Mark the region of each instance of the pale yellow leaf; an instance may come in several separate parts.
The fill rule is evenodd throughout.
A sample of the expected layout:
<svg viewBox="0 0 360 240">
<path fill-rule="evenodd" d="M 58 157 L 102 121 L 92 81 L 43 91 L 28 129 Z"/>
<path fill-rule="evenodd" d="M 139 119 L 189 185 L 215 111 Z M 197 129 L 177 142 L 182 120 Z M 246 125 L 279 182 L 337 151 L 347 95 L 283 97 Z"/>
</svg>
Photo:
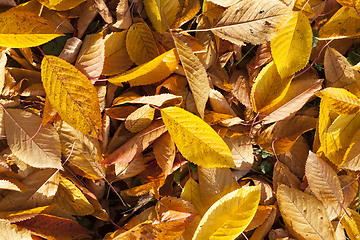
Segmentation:
<svg viewBox="0 0 360 240">
<path fill-rule="evenodd" d="M 41 126 L 42 119 L 34 114 L 20 109 L 6 109 L 4 117 L 5 117 L 5 129 L 8 143 L 11 150 L 19 159 L 33 167 L 42 168 L 53 168 L 62 169 L 61 162 L 61 150 L 59 137 L 52 125 Z M 39 127 L 41 131 L 38 131 Z"/>
<path fill-rule="evenodd" d="M 18 226 L 14 224 L 11 224 L 9 220 L 1 219 L 0 220 L 0 237 L 5 240 L 15 239 L 28 240 L 33 240 L 31 232 L 27 229 L 25 228 L 21 228 L 21 230 L 19 230 Z"/>
<path fill-rule="evenodd" d="M 5 52 L 6 51 L 1 51 L 0 54 L 0 94 L 3 88 L 4 88 L 5 80 L 5 66 L 7 62 L 7 58 Z"/>
<path fill-rule="evenodd" d="M 220 6 L 225 7 L 229 7 L 235 4 L 241 0 L 222 0 L 224 1 L 220 0 L 208 0 L 211 2 Z"/>
<path fill-rule="evenodd" d="M 234 239 L 244 231 L 254 217 L 260 198 L 260 186 L 255 186 L 253 187 L 244 187 L 229 193 L 216 202 L 210 207 L 201 220 L 193 237 L 193 240 L 208 239 Z"/>
<path fill-rule="evenodd" d="M 360 26 L 360 18 L 354 7 L 342 7 L 333 15 L 319 31 L 319 39 L 333 39 L 344 38 L 355 37 L 360 35 L 359 24 Z"/>
<path fill-rule="evenodd" d="M 103 70 L 102 75 L 113 75 L 122 73 L 130 68 L 133 64 L 130 58 L 126 49 L 126 35 L 127 31 L 120 32 L 114 32 L 110 34 L 105 37 L 105 56 Z"/>
<path fill-rule="evenodd" d="M 182 155 L 188 160 L 204 167 L 235 167 L 230 150 L 218 134 L 206 123 L 198 117 L 187 111 L 177 107 L 169 107 L 161 110 L 162 118 L 172 138 Z"/>
<path fill-rule="evenodd" d="M 134 104 L 146 104 L 153 105 L 157 107 L 166 107 L 175 105 L 176 106 L 180 105 L 182 101 L 182 97 L 172 94 L 165 93 L 163 94 L 150 96 L 136 97 L 133 99 L 124 99 L 120 102 L 115 100 L 114 101 L 113 105 L 116 106 L 122 104 L 129 104 L 127 103 Z"/>
<path fill-rule="evenodd" d="M 244 45 L 244 42 L 248 42 L 254 45 L 265 43 L 271 40 L 278 33 L 284 23 L 285 25 L 288 20 L 290 9 L 285 5 L 279 1 L 267 0 L 258 1 L 256 0 L 243 0 L 230 7 L 218 17 L 218 20 L 213 25 L 212 32 L 222 38 L 238 45 Z"/>
<path fill-rule="evenodd" d="M 60 207 L 61 207 L 73 215 L 82 216 L 92 214 L 94 210 L 93 206 L 89 202 L 81 191 L 69 180 L 64 177 L 60 176 L 58 189 L 57 194 L 51 203 L 58 203 Z"/>
<path fill-rule="evenodd" d="M 283 99 L 289 88 L 291 83 L 292 77 L 281 78 L 277 70 L 276 66 L 274 62 L 271 62 L 265 66 L 260 72 L 255 81 L 254 85 L 252 86 L 250 98 L 252 104 L 252 108 L 253 108 L 255 112 L 261 112 L 263 108 L 268 108 L 278 103 Z"/>
<path fill-rule="evenodd" d="M 165 177 L 169 175 L 171 172 L 173 165 L 175 157 L 176 151 L 175 145 L 169 133 L 167 132 L 166 132 L 156 140 L 155 141 L 153 145 L 153 152 L 158 165 L 163 170 Z"/>
<path fill-rule="evenodd" d="M 235 177 L 232 173 L 230 169 L 226 168 L 214 168 L 198 167 L 199 187 L 202 201 L 205 209 L 207 209 L 214 204 L 214 203 L 227 194 L 239 188 L 239 184 L 236 181 Z"/>
<path fill-rule="evenodd" d="M 96 166 L 103 161 L 100 144 L 97 139 L 92 138 L 85 135 L 77 131 L 65 122 L 60 120 L 55 122 L 55 126 L 57 130 L 60 137 L 62 154 L 67 158 L 68 158 L 67 163 L 69 167 L 79 175 L 89 178 L 94 179 L 103 179 L 105 175 L 105 168 L 102 166 Z"/>
<path fill-rule="evenodd" d="M 283 185 L 279 185 L 277 193 L 277 197 L 280 211 L 289 232 L 299 240 L 319 239 L 326 240 L 335 240 L 335 233 L 325 208 L 321 202 L 314 197 L 295 189 Z"/>
<path fill-rule="evenodd" d="M 178 0 L 145 0 L 143 1 L 145 8 L 146 12 L 152 24 L 156 31 L 162 33 L 168 30 L 168 25 L 171 26 L 175 19 L 178 10 L 179 2 Z"/>
<path fill-rule="evenodd" d="M 132 18 L 131 14 L 129 10 L 129 5 L 128 1 L 119 1 L 119 2 L 116 8 L 116 19 L 117 21 L 112 25 L 115 27 L 121 29 L 127 29 L 131 26 L 132 22 Z"/>
<path fill-rule="evenodd" d="M 279 32 L 277 36 L 271 40 L 271 53 L 279 73 L 282 78 L 290 76 L 305 67 L 308 62 L 312 48 L 312 43 L 313 39 L 312 34 L 312 29 L 310 25 L 309 21 L 305 14 L 300 11 L 294 13 L 283 29 Z"/>
<path fill-rule="evenodd" d="M 205 213 L 207 209 L 205 207 L 202 200 L 200 190 L 199 185 L 194 179 L 190 178 L 189 178 L 182 190 L 180 197 L 184 199 L 193 204 L 200 215 L 202 217 Z"/>
<path fill-rule="evenodd" d="M 83 133 L 94 137 L 101 138 L 101 116 L 98 97 L 95 87 L 91 83 L 88 78 L 72 65 L 61 59 L 53 56 L 45 56 L 42 61 L 41 68 L 41 76 L 45 91 L 50 102 L 62 119 L 68 123 L 73 127 Z"/>
<path fill-rule="evenodd" d="M 204 109 L 210 93 L 210 88 L 208 79 L 206 71 L 202 64 L 196 56 L 189 47 L 180 40 L 174 37 L 175 46 L 176 44 L 176 49 L 180 58 L 184 71 L 195 100 L 196 107 L 199 113 L 202 118 L 204 117 Z"/>
<path fill-rule="evenodd" d="M 125 127 L 131 132 L 138 132 L 144 129 L 150 125 L 154 118 L 155 110 L 155 108 L 154 108 L 149 105 L 144 105 L 133 112 L 127 117 L 125 123 Z"/>
<path fill-rule="evenodd" d="M 159 55 L 159 51 L 157 46 L 153 35 L 151 29 L 147 26 L 145 22 L 137 22 L 132 25 L 127 32 L 126 37 L 126 48 L 131 60 L 137 65 L 143 64 L 153 59 Z"/>
<path fill-rule="evenodd" d="M 13 48 L 30 47 L 34 47 L 45 43 L 53 39 L 62 35 L 63 34 L 56 33 L 55 28 L 50 24 L 43 18 L 34 13 L 30 12 L 22 11 L 8 11 L 0 14 L 0 22 L 2 23 L 0 29 L 0 46 L 4 46 Z"/>
<path fill-rule="evenodd" d="M 130 70 L 118 76 L 109 79 L 109 83 L 110 82 L 116 85 L 122 85 L 123 82 L 129 82 L 131 86 L 135 86 L 144 85 L 150 84 L 158 82 L 162 80 L 168 76 L 175 70 L 178 65 L 178 58 L 175 53 L 175 49 L 171 49 L 152 60 L 148 62 Z"/>
<path fill-rule="evenodd" d="M 1 200 L 0 205 L 0 209 L 3 211 L 21 210 L 41 206 L 49 205 L 51 201 L 55 195 L 57 191 L 59 182 L 59 174 L 58 170 L 50 169 L 45 169 L 34 173 L 25 178 L 21 183 L 28 187 L 24 192 L 13 192 L 9 193 Z"/>
<path fill-rule="evenodd" d="M 103 33 L 97 33 L 95 34 L 90 34 L 86 35 L 80 50 L 76 61 L 75 66 L 78 69 L 86 76 L 90 79 L 98 79 L 101 74 L 103 70 L 104 61 L 105 57 L 105 46 L 103 37 Z"/>
</svg>

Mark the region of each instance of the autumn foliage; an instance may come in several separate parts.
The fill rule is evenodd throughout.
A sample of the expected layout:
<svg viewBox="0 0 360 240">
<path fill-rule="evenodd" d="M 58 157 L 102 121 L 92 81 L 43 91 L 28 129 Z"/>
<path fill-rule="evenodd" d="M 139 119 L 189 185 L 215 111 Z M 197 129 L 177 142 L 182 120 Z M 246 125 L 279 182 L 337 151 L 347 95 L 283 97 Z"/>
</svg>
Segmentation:
<svg viewBox="0 0 360 240">
<path fill-rule="evenodd" d="M 0 4 L 0 122 L 1 145 L 0 166 L 0 239 L 177 239 L 181 240 L 226 239 L 327 239 L 360 239 L 359 187 L 360 155 L 360 0 L 110 0 L 2 0 Z"/>
</svg>

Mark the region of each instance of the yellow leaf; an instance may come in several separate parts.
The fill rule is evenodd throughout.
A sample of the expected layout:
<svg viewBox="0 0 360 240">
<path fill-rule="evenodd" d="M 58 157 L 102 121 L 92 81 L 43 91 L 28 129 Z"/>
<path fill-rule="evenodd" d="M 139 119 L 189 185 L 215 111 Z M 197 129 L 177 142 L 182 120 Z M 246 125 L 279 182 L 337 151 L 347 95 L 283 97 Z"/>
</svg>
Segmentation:
<svg viewBox="0 0 360 240">
<path fill-rule="evenodd" d="M 289 188 L 286 186 L 282 185 L 278 187 L 277 196 L 280 211 L 288 230 L 290 231 L 292 235 L 301 240 L 318 239 L 335 240 L 335 233 L 325 208 L 321 202 L 314 197 L 293 188 Z"/>
<path fill-rule="evenodd" d="M 50 9 L 58 11 L 65 11 L 73 8 L 77 6 L 87 0 L 38 0 L 41 4 L 49 8 Z"/>
<path fill-rule="evenodd" d="M 183 66 L 186 77 L 195 100 L 196 107 L 202 119 L 204 116 L 204 112 L 205 106 L 209 96 L 210 92 L 209 80 L 208 80 L 206 71 L 204 67 L 200 61 L 192 51 L 189 47 L 180 40 L 174 37 L 175 46 L 176 44 L 176 49 L 181 60 L 182 66 Z"/>
<path fill-rule="evenodd" d="M 235 190 L 240 188 L 240 187 L 236 180 L 234 175 L 229 168 L 206 168 L 199 166 L 198 169 L 199 187 L 202 200 L 206 210 L 214 204 L 214 203 L 227 194 Z"/>
<path fill-rule="evenodd" d="M 337 0 L 337 2 L 344 6 L 351 7 L 356 7 L 356 4 L 357 6 L 360 2 L 359 0 Z"/>
<path fill-rule="evenodd" d="M 123 98 L 121 102 L 119 101 L 121 97 L 121 96 L 116 99 L 115 99 L 113 104 L 114 106 L 118 106 L 121 104 L 129 104 L 127 103 L 134 104 L 146 104 L 153 105 L 157 107 L 161 107 L 176 106 L 180 105 L 182 101 L 182 97 L 172 94 L 165 93 L 163 94 L 150 96 L 136 97 L 133 99 L 129 99 Z"/>
<path fill-rule="evenodd" d="M 360 170 L 360 148 L 359 150 L 360 142 L 360 130 L 357 130 L 357 131 L 351 140 L 351 142 L 344 156 L 344 159 L 341 166 L 338 167 L 342 168 L 345 168 L 351 170 L 356 171 Z"/>
<path fill-rule="evenodd" d="M 92 179 L 103 179 L 105 175 L 105 168 L 102 166 L 96 166 L 103 161 L 100 143 L 99 144 L 98 140 L 87 136 L 77 131 L 65 122 L 63 121 L 56 121 L 55 126 L 58 132 L 60 137 L 61 145 L 63 156 L 69 157 L 67 163 L 69 167 L 79 175 Z"/>
<path fill-rule="evenodd" d="M 121 32 L 114 32 L 110 34 L 105 37 L 105 57 L 102 75 L 113 75 L 122 73 L 130 68 L 133 64 L 130 58 L 126 49 L 126 30 Z"/>
<path fill-rule="evenodd" d="M 0 27 L 0 46 L 15 48 L 34 47 L 45 43 L 57 37 L 62 36 L 62 34 L 56 33 L 55 28 L 47 22 L 44 18 L 40 17 L 34 13 L 30 12 L 20 11 L 8 11 L 0 14 L 0 22 L 2 23 Z"/>
<path fill-rule="evenodd" d="M 148 105 L 144 105 L 133 112 L 127 117 L 125 123 L 125 127 L 131 132 L 138 132 L 144 129 L 150 125 L 154 118 L 155 110 L 156 109 Z"/>
<path fill-rule="evenodd" d="M 45 56 L 42 61 L 41 68 L 41 76 L 45 91 L 51 103 L 63 120 L 70 124 L 70 125 L 84 134 L 101 139 L 101 117 L 97 93 L 95 88 L 87 78 L 85 75 L 84 75 L 72 65 L 61 59 L 53 56 Z"/>
<path fill-rule="evenodd" d="M 140 65 L 152 60 L 159 55 L 159 51 L 154 38 L 152 32 L 145 22 L 139 22 L 132 25 L 127 32 L 126 37 L 126 48 L 131 60 L 137 65 Z"/>
<path fill-rule="evenodd" d="M 287 92 L 291 84 L 292 76 L 284 78 L 281 78 L 277 70 L 276 66 L 274 62 L 271 62 L 265 66 L 260 72 L 255 81 L 255 84 L 252 86 L 251 95 L 250 94 L 252 106 L 255 112 L 260 112 L 265 108 L 269 108 L 282 100 Z"/>
<path fill-rule="evenodd" d="M 69 180 L 61 176 L 60 177 L 59 186 L 56 197 L 53 199 L 52 203 L 58 203 L 60 207 L 61 207 L 71 214 L 71 215 L 75 215 L 80 216 L 88 215 L 94 212 L 94 209 L 82 192 Z"/>
<path fill-rule="evenodd" d="M 267 217 L 265 221 L 262 225 L 255 229 L 249 240 L 259 240 L 264 239 L 265 236 L 268 235 L 269 231 L 271 230 L 277 216 L 277 208 L 276 210 L 274 206 L 271 211 L 269 217 Z"/>
<path fill-rule="evenodd" d="M 341 115 L 335 119 L 333 123 L 329 127 L 326 132 L 324 146 L 324 153 L 335 165 L 339 166 L 341 163 L 344 156 L 346 150 L 350 144 L 352 138 L 360 127 L 360 112 L 352 115 Z"/>
<path fill-rule="evenodd" d="M 203 2 L 202 9 L 204 16 L 205 16 L 211 19 L 216 19 L 227 9 L 225 8 L 220 6 L 216 4 L 215 4 L 209 0 L 204 0 Z"/>
<path fill-rule="evenodd" d="M 28 188 L 23 192 L 13 192 L 9 193 L 2 199 L 0 203 L 0 207 L 1 211 L 9 211 L 20 210 L 42 206 L 49 205 L 51 201 L 56 193 L 58 188 L 59 178 L 59 171 L 52 169 L 45 169 L 34 173 L 25 178 L 22 182 Z"/>
<path fill-rule="evenodd" d="M 235 167 L 230 150 L 221 138 L 211 127 L 198 117 L 178 107 L 169 107 L 161 110 L 161 114 L 165 125 L 176 145 L 179 150 L 186 159 L 201 166 L 208 167 Z"/>
<path fill-rule="evenodd" d="M 234 162 L 236 167 L 235 168 L 236 170 L 249 171 L 254 162 L 254 158 L 253 149 L 250 138 L 247 134 L 234 134 L 234 136 L 224 138 L 225 143 L 227 144 L 232 154 Z"/>
<path fill-rule="evenodd" d="M 351 218 L 348 218 L 350 217 L 346 215 L 345 214 L 343 218 L 341 218 L 341 222 L 345 228 L 347 234 L 350 238 L 352 240 L 356 240 L 360 239 L 360 214 L 357 212 L 351 209 L 347 209 L 348 213 L 350 214 Z"/>
<path fill-rule="evenodd" d="M 178 27 L 195 17 L 197 13 L 198 13 L 200 9 L 200 5 L 199 0 L 179 0 L 179 10 L 174 21 L 173 26 Z"/>
<path fill-rule="evenodd" d="M 255 214 L 252 220 L 245 230 L 246 231 L 254 230 L 264 223 L 265 221 L 269 216 L 273 209 L 274 211 L 275 207 L 271 205 L 265 206 L 263 206 L 259 205 Z"/>
<path fill-rule="evenodd" d="M 50 206 L 37 207 L 24 210 L 18 210 L 12 211 L 0 212 L 0 218 L 9 220 L 12 222 L 17 222 L 19 221 L 28 219 L 33 217 L 43 212 L 49 212 L 53 209 L 55 205 L 48 205 Z"/>
<path fill-rule="evenodd" d="M 125 82 L 129 82 L 131 86 L 135 86 L 144 85 L 150 84 L 158 82 L 162 80 L 168 76 L 175 70 L 178 65 L 179 60 L 175 53 L 175 49 L 171 49 L 152 60 L 120 75 L 109 79 L 109 83 L 110 82 L 116 85 L 122 85 L 121 83 Z"/>
<path fill-rule="evenodd" d="M 300 11 L 293 14 L 291 18 L 277 36 L 271 40 L 271 52 L 276 66 L 281 77 L 284 78 L 290 76 L 296 72 L 304 68 L 308 62 L 312 48 L 312 30 L 308 18 Z"/>
<path fill-rule="evenodd" d="M 222 38 L 238 45 L 244 45 L 244 42 L 248 42 L 254 45 L 266 43 L 276 36 L 284 23 L 285 25 L 289 17 L 288 14 L 290 9 L 285 5 L 279 1 L 267 0 L 258 1 L 256 0 L 243 0 L 238 3 L 230 7 L 223 13 L 219 16 L 217 21 L 216 21 L 211 29 L 212 32 Z"/>
<path fill-rule="evenodd" d="M 5 109 L 5 128 L 8 144 L 11 150 L 19 159 L 33 167 L 42 168 L 53 168 L 62 169 L 61 162 L 61 149 L 59 137 L 52 125 L 41 126 L 42 119 L 41 118 L 29 112 L 18 109 Z M 41 125 L 40 131 L 37 130 Z"/>
<path fill-rule="evenodd" d="M 355 80 L 360 78 L 360 73 L 356 69 L 352 68 L 352 65 L 348 62 L 346 58 L 334 48 L 328 47 L 326 50 L 324 58 L 324 62 L 325 74 L 326 78 L 325 85 L 327 87 L 336 87 L 338 88 L 347 86 L 354 83 L 357 84 L 357 80 Z"/>
<path fill-rule="evenodd" d="M 208 0 L 211 2 L 220 6 L 225 7 L 229 7 L 235 4 L 241 0 Z"/>
<path fill-rule="evenodd" d="M 309 186 L 311 190 L 314 194 L 327 208 L 332 208 L 329 215 L 331 219 L 336 218 L 340 214 L 342 209 L 341 205 L 344 199 L 342 190 L 339 179 L 335 171 L 324 161 L 320 158 L 316 156 L 316 154 L 310 151 L 306 164 L 305 168 L 305 172 Z"/>
<path fill-rule="evenodd" d="M 353 94 L 342 88 L 334 88 L 328 87 L 316 93 L 317 96 L 323 99 L 329 107 L 331 110 L 340 115 L 349 115 L 354 114 L 358 112 L 360 108 L 360 102 L 358 98 Z"/>
<path fill-rule="evenodd" d="M 273 187 L 275 192 L 276 192 L 279 185 L 283 184 L 287 186 L 292 188 L 299 189 L 300 187 L 301 182 L 299 178 L 296 177 L 294 173 L 290 171 L 289 167 L 286 167 L 288 166 L 284 164 L 279 162 L 276 162 L 274 167 L 273 174 Z"/>
<path fill-rule="evenodd" d="M 244 187 L 229 193 L 216 202 L 210 207 L 201 220 L 193 237 L 193 240 L 204 239 L 234 239 L 243 232 L 250 223 L 256 212 L 260 199 L 260 192 L 261 194 L 260 186 L 255 186 L 253 187 Z"/>
<path fill-rule="evenodd" d="M 360 35 L 359 27 L 360 23 L 360 18 L 354 7 L 343 7 L 337 11 L 326 23 L 319 31 L 319 39 L 333 39 L 344 38 L 355 37 Z"/>
<path fill-rule="evenodd" d="M 161 33 L 165 32 L 168 28 L 168 25 L 171 26 L 175 19 L 178 9 L 179 1 L 177 0 L 145 0 L 143 1 L 145 8 L 146 12 L 155 30 Z"/>
<path fill-rule="evenodd" d="M 4 239 L 14 239 L 29 240 L 33 240 L 31 232 L 27 229 L 22 227 L 20 231 L 18 227 L 16 224 L 11 224 L 9 220 L 1 219 L 0 220 L 0 227 L 1 237 Z"/>
<path fill-rule="evenodd" d="M 206 210 L 206 209 L 201 198 L 199 185 L 194 179 L 190 178 L 189 179 L 182 190 L 180 197 L 190 202 L 194 205 L 200 216 L 202 216 L 205 214 Z"/>
<path fill-rule="evenodd" d="M 307 101 L 313 97 L 315 92 L 319 91 L 322 87 L 323 79 L 315 79 L 308 76 L 306 72 L 297 78 L 293 79 L 285 96 L 276 104 L 262 109 L 262 114 L 266 115 L 262 120 L 263 123 L 266 124 L 278 121 L 284 119 L 299 110 L 305 105 Z"/>
<path fill-rule="evenodd" d="M 103 35 L 101 32 L 94 34 L 87 34 L 83 42 L 75 64 L 75 67 L 81 71 L 84 75 L 90 79 L 98 79 L 101 74 L 103 70 L 104 60 L 105 56 L 104 55 L 105 49 Z"/>
</svg>

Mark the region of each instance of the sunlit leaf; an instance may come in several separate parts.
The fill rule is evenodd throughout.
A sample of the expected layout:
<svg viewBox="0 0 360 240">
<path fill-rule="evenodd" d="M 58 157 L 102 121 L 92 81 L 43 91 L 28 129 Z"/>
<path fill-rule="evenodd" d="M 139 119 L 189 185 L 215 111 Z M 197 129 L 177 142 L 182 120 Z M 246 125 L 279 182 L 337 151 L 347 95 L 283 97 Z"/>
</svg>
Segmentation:
<svg viewBox="0 0 360 240">
<path fill-rule="evenodd" d="M 13 224 L 11 224 L 9 220 L 1 219 L 0 220 L 0 225 L 1 237 L 4 239 L 16 239 L 29 240 L 33 240 L 31 233 L 29 230 L 23 228 L 20 230 L 17 225 Z"/>
<path fill-rule="evenodd" d="M 53 56 L 45 56 L 42 61 L 41 68 L 41 75 L 43 84 L 48 97 L 51 103 L 63 120 L 70 124 L 70 125 L 84 134 L 94 137 L 99 138 L 101 137 L 101 119 L 98 96 L 96 90 L 86 76 L 84 75 L 72 65 L 61 59 Z"/>
<path fill-rule="evenodd" d="M 161 110 L 161 114 L 165 125 L 176 145 L 179 150 L 186 159 L 201 166 L 210 167 L 235 167 L 230 150 L 221 138 L 211 127 L 198 117 L 178 107 L 169 107 Z"/>
<path fill-rule="evenodd" d="M 312 48 L 312 43 L 313 39 L 312 34 L 312 30 L 308 18 L 300 11 L 293 14 L 291 18 L 277 36 L 271 40 L 271 52 L 276 66 L 281 77 L 284 78 L 290 76 L 305 67 L 308 62 Z"/>
<path fill-rule="evenodd" d="M 43 126 L 40 128 L 42 120 L 36 115 L 26 111 L 18 109 L 6 109 L 5 114 L 5 129 L 9 146 L 12 152 L 23 161 L 31 166 L 39 168 L 53 168 L 62 169 L 61 162 L 61 150 L 59 137 L 55 129 L 50 125 Z M 39 127 L 41 131 L 38 131 Z"/>
<path fill-rule="evenodd" d="M 306 240 L 307 239 L 318 239 L 335 240 L 335 233 L 325 208 L 321 202 L 314 197 L 293 188 L 289 188 L 286 186 L 282 185 L 278 187 L 277 196 L 280 211 L 288 230 L 298 239 Z"/>
<path fill-rule="evenodd" d="M 239 45 L 244 45 L 244 42 L 249 42 L 252 44 L 256 45 L 268 42 L 278 33 L 282 26 L 282 25 L 286 23 L 288 19 L 289 8 L 279 1 L 265 0 L 261 1 L 253 0 L 243 0 L 228 8 L 224 13 L 220 15 L 217 21 L 215 22 L 211 31 L 220 37 L 224 39 Z"/>
<path fill-rule="evenodd" d="M 109 83 L 110 82 L 116 85 L 120 85 L 124 82 L 129 82 L 131 86 L 145 85 L 154 83 L 158 82 L 162 80 L 168 76 L 175 70 L 178 65 L 179 60 L 175 53 L 175 49 L 172 49 L 164 53 L 152 60 L 139 66 L 128 71 L 120 75 L 109 79 Z"/>
<path fill-rule="evenodd" d="M 210 93 L 210 89 L 209 82 L 207 76 L 206 71 L 202 64 L 197 57 L 190 48 L 185 45 L 180 39 L 174 38 L 175 46 L 176 44 L 176 49 L 179 55 L 186 77 L 195 100 L 196 108 L 203 119 L 205 106 L 208 99 Z"/>
<path fill-rule="evenodd" d="M 49 8 L 57 11 L 63 11 L 71 9 L 77 6 L 86 0 L 39 0 L 37 1 Z"/>
<path fill-rule="evenodd" d="M 260 198 L 260 186 L 253 187 L 244 187 L 229 193 L 213 204 L 203 217 L 200 222 L 193 238 L 194 240 L 201 239 L 214 239 L 218 238 L 229 239 L 234 239 L 243 232 L 250 223 L 256 212 Z"/>
<path fill-rule="evenodd" d="M 0 14 L 0 22 L 2 23 L 0 29 L 0 46 L 10 47 L 15 48 L 30 47 L 34 47 L 45 43 L 50 41 L 55 38 L 60 36 L 63 34 L 56 33 L 55 28 L 50 24 L 43 18 L 34 13 L 30 12 L 20 11 L 8 11 Z"/>
<path fill-rule="evenodd" d="M 136 64 L 139 65 L 143 64 L 153 59 L 159 55 L 159 51 L 156 44 L 155 40 L 150 29 L 145 22 L 139 22 L 132 25 L 127 32 L 126 37 L 126 48 L 131 60 Z"/>
<path fill-rule="evenodd" d="M 178 10 L 179 2 L 178 0 L 144 0 L 144 3 L 145 9 L 150 20 L 152 24 L 155 29 L 156 30 L 161 33 L 165 32 L 168 28 L 168 26 L 171 26 L 175 19 Z"/>
</svg>

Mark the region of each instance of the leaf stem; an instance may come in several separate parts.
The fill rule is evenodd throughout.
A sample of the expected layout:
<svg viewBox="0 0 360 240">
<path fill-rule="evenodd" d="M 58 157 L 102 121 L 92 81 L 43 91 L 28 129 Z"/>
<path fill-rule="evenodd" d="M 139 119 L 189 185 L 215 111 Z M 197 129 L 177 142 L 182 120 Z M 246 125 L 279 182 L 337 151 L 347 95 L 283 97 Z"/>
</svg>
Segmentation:
<svg viewBox="0 0 360 240">
<path fill-rule="evenodd" d="M 240 63 L 250 52 L 256 45 L 253 45 L 249 51 L 236 63 L 236 65 Z"/>
</svg>

